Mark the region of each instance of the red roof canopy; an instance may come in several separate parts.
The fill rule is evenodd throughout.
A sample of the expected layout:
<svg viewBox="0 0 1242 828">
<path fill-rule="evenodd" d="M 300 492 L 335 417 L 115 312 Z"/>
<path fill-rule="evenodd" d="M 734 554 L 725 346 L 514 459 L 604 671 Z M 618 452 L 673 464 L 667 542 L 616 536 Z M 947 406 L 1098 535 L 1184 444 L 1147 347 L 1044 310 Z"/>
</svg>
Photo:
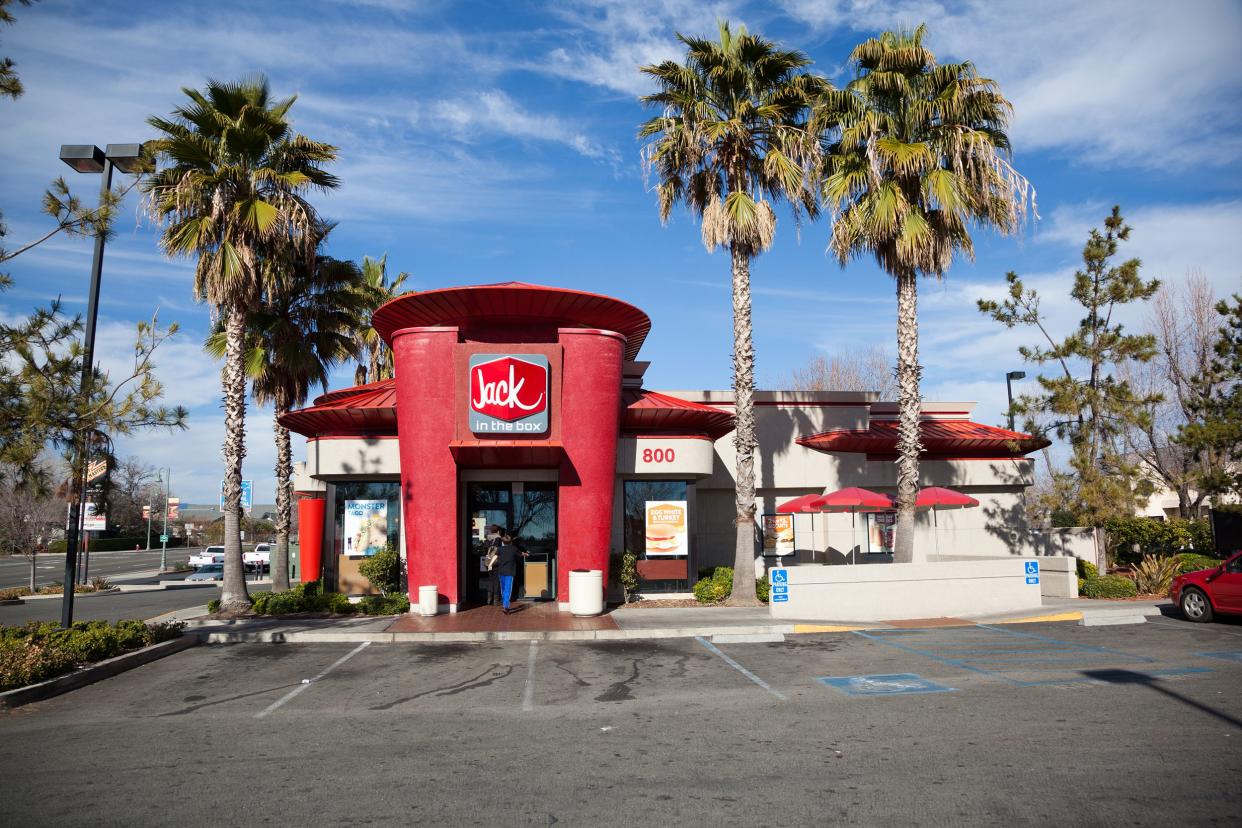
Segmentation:
<svg viewBox="0 0 1242 828">
<path fill-rule="evenodd" d="M 643 389 L 625 389 L 623 393 L 621 427 L 623 431 L 662 431 L 670 433 L 702 433 L 714 440 L 732 431 L 734 427 L 734 418 L 732 414 L 714 407 Z"/>
<path fill-rule="evenodd" d="M 280 418 L 280 423 L 291 430 L 309 437 L 326 436 L 396 436 L 395 396 L 395 381 L 389 380 L 328 393 L 317 398 L 313 406 L 288 412 Z"/>
<path fill-rule="evenodd" d="M 620 300 L 594 293 L 515 282 L 447 288 L 409 294 L 391 300 L 375 312 L 372 323 L 389 345 L 394 332 L 406 327 L 460 326 L 479 321 L 498 320 L 510 323 L 533 322 L 568 327 L 600 328 L 620 333 L 627 338 L 626 359 L 634 360 L 651 326 L 650 318 L 640 309 Z"/>
<path fill-rule="evenodd" d="M 923 457 L 938 457 L 1007 458 L 1020 457 L 1051 444 L 1047 439 L 964 420 L 925 420 L 920 423 Z M 797 439 L 798 444 L 823 452 L 843 452 L 893 456 L 897 454 L 898 422 L 886 420 L 878 421 L 872 420 L 868 429 L 838 430 L 824 432 Z"/>
</svg>

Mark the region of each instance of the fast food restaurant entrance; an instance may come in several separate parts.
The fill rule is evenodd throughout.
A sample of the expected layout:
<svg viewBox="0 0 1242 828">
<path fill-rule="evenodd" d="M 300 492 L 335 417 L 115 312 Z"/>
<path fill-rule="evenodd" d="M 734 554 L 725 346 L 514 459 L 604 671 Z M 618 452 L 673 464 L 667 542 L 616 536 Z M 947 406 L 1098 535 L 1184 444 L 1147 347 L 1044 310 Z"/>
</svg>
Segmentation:
<svg viewBox="0 0 1242 828">
<path fill-rule="evenodd" d="M 532 600 L 556 600 L 557 530 L 557 484 L 550 482 L 514 482 L 470 482 L 465 484 L 467 509 L 466 532 L 462 545 L 464 585 L 463 593 L 468 603 L 486 603 L 490 575 L 482 561 L 488 545 L 488 528 L 494 524 L 505 528 L 519 547 L 527 553 L 518 569 L 514 590 L 515 597 Z"/>
</svg>

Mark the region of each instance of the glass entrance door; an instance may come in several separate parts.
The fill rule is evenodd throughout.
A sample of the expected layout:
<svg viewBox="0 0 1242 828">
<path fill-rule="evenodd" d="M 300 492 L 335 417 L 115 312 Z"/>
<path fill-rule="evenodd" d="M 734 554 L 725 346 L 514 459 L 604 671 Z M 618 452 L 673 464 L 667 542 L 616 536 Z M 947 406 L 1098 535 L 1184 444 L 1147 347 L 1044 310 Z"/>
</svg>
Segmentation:
<svg viewBox="0 0 1242 828">
<path fill-rule="evenodd" d="M 488 546 L 487 528 L 495 523 L 514 537 L 517 546 L 528 554 L 519 563 L 513 596 L 533 600 L 554 600 L 556 595 L 557 509 L 557 487 L 555 483 L 511 483 L 471 482 L 467 484 L 467 536 L 464 546 L 465 598 L 472 603 L 486 602 L 490 574 L 481 562 Z"/>
</svg>

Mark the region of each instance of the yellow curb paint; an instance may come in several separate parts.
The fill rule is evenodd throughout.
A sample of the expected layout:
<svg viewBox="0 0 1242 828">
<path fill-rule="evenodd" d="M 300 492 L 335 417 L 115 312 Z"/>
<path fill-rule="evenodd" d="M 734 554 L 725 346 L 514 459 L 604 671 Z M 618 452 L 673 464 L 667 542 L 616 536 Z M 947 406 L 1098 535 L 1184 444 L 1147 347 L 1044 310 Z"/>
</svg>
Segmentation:
<svg viewBox="0 0 1242 828">
<path fill-rule="evenodd" d="M 868 628 L 855 626 L 795 624 L 793 630 L 794 634 L 815 633 L 846 632 Z"/>
<path fill-rule="evenodd" d="M 1054 614 L 1002 621 L 994 623 L 1005 624 L 1036 623 L 1045 622 L 1068 621 L 1078 621 L 1082 620 L 1083 616 L 1081 612 L 1066 612 L 1068 613 Z"/>
</svg>

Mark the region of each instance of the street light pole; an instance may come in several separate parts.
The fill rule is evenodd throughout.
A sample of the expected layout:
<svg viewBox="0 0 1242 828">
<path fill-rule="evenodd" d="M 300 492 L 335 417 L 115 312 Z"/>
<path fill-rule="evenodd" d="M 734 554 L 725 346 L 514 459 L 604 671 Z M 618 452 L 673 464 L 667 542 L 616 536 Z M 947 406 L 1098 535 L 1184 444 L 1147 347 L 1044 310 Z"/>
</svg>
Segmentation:
<svg viewBox="0 0 1242 828">
<path fill-rule="evenodd" d="M 68 629 L 72 623 L 80 525 L 88 459 L 89 430 L 80 429 L 74 441 L 75 462 L 71 468 L 69 524 L 66 536 L 66 550 L 63 586 L 61 626 Z M 60 159 L 80 173 L 102 173 L 100 204 L 101 209 L 110 190 L 114 167 L 128 173 L 136 171 L 141 154 L 141 144 L 108 144 L 106 151 L 92 145 L 61 145 Z M 94 365 L 94 347 L 106 234 L 97 226 L 96 231 L 84 334 L 80 393 L 85 394 L 91 390 Z"/>
<path fill-rule="evenodd" d="M 163 527 L 163 531 L 161 537 L 162 550 L 161 551 L 161 573 L 167 569 L 167 542 L 168 514 L 171 478 L 171 467 L 168 467 L 167 472 L 165 495 L 165 503 Z"/>
<path fill-rule="evenodd" d="M 1006 380 L 1008 400 L 1008 406 L 1007 413 L 1009 430 L 1013 431 L 1015 427 L 1013 408 L 1012 381 L 1024 379 L 1027 375 L 1022 371 L 1011 371 L 1006 374 Z"/>
</svg>

